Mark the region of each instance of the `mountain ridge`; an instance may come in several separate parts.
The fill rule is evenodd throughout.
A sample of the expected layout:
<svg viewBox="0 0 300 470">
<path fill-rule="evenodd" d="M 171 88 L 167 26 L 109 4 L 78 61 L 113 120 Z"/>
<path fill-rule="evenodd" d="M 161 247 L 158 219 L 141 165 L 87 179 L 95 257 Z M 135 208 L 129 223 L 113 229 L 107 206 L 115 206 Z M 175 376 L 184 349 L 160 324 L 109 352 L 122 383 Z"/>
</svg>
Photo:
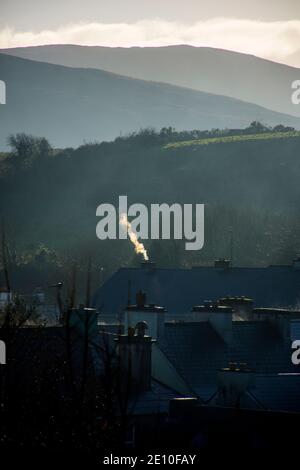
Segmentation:
<svg viewBox="0 0 300 470">
<path fill-rule="evenodd" d="M 291 66 L 260 58 L 256 56 L 222 49 L 184 45 L 153 47 L 118 47 L 63 45 L 45 45 L 32 47 L 5 49 L 0 52 L 29 59 L 73 67 L 96 68 L 135 78 L 151 81 L 162 82 L 229 97 L 260 105 L 279 112 L 300 116 L 300 106 L 293 105 L 291 101 L 291 83 L 300 78 L 300 69 Z"/>
<path fill-rule="evenodd" d="M 201 129 L 230 127 L 235 128 L 246 127 L 252 120 L 259 120 L 270 125 L 283 124 L 300 128 L 300 120 L 291 116 L 270 111 L 262 107 L 224 96 L 194 90 L 178 86 L 132 78 L 111 72 L 84 68 L 73 68 L 25 59 L 0 53 L 0 73 L 7 86 L 7 104 L 0 107 L 0 118 L 2 122 L 0 130 L 0 148 L 4 150 L 7 137 L 12 133 L 23 132 L 46 137 L 57 147 L 81 145 L 84 141 L 103 140 L 111 140 L 121 134 L 133 132 L 146 127 L 160 128 L 170 126 L 179 129 Z"/>
</svg>

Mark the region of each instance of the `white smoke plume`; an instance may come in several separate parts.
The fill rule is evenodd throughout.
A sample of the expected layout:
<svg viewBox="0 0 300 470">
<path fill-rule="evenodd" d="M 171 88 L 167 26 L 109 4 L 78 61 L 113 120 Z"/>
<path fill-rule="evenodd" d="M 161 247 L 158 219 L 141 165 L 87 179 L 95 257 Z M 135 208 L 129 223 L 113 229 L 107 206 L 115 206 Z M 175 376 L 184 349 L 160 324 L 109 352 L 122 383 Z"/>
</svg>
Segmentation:
<svg viewBox="0 0 300 470">
<path fill-rule="evenodd" d="M 126 230 L 128 234 L 130 241 L 133 243 L 134 247 L 136 253 L 142 255 L 145 261 L 148 261 L 149 259 L 147 252 L 143 244 L 140 241 L 139 243 L 137 235 L 133 230 L 131 224 L 128 220 L 127 216 L 124 212 L 120 217 L 120 223 Z"/>
</svg>

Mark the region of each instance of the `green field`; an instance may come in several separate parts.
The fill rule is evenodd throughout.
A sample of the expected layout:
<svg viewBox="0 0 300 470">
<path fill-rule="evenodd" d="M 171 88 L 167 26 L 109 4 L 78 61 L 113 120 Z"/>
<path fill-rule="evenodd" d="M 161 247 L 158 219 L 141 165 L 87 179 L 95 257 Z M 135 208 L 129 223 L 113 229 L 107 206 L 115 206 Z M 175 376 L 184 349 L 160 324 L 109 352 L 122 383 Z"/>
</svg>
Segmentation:
<svg viewBox="0 0 300 470">
<path fill-rule="evenodd" d="M 269 132 L 257 134 L 245 134 L 229 136 L 224 136 L 208 138 L 192 140 L 185 141 L 175 142 L 170 143 L 163 146 L 163 149 L 177 149 L 177 148 L 194 146 L 224 143 L 232 143 L 248 141 L 267 140 L 276 139 L 291 138 L 300 137 L 300 131 L 293 131 L 289 132 Z"/>
</svg>

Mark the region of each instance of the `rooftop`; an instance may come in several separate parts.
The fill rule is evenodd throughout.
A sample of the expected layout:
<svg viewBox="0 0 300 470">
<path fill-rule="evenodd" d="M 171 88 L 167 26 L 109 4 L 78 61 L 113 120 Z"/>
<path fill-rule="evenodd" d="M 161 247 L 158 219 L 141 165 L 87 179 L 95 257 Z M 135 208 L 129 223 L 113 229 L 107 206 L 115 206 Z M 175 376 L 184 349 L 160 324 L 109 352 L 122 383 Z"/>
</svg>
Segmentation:
<svg viewBox="0 0 300 470">
<path fill-rule="evenodd" d="M 239 321 L 232 324 L 232 340 L 230 344 L 226 344 L 215 331 L 209 322 L 166 322 L 165 327 L 165 337 L 161 344 L 162 349 L 184 379 L 193 393 L 201 398 L 204 402 L 210 399 L 216 390 L 218 370 L 228 367 L 229 363 L 240 363 L 247 364 L 248 368 L 260 374 L 272 374 L 297 372 L 291 361 L 291 353 L 290 340 L 278 337 L 266 322 L 258 321 Z"/>
<path fill-rule="evenodd" d="M 106 314 L 117 314 L 128 304 L 128 284 L 133 292 L 142 291 L 147 292 L 149 304 L 162 305 L 171 313 L 179 313 L 190 312 L 193 306 L 202 304 L 209 299 L 216 300 L 223 297 L 245 297 L 253 300 L 254 304 L 259 307 L 294 308 L 300 303 L 300 270 L 291 265 L 283 266 L 255 267 L 230 267 L 226 269 L 221 269 L 213 267 L 199 267 L 190 269 L 160 268 L 151 263 L 150 267 L 145 266 L 136 268 L 121 268 L 95 293 L 92 304 Z"/>
</svg>

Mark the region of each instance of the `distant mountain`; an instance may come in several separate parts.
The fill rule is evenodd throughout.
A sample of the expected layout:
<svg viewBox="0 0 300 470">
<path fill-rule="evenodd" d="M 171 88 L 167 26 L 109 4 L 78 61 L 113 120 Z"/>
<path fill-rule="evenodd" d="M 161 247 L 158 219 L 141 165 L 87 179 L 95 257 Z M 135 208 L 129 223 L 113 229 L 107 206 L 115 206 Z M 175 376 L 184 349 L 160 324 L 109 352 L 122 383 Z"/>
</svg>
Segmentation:
<svg viewBox="0 0 300 470">
<path fill-rule="evenodd" d="M 186 46 L 176 46 L 149 48 L 132 47 L 128 48 L 90 47 L 67 45 L 55 45 L 2 50 L 3 52 L 29 59 L 74 67 L 96 68 L 140 79 L 157 81 L 190 88 L 206 92 L 224 95 L 260 105 L 279 112 L 300 116 L 300 106 L 293 105 L 291 101 L 291 85 L 294 80 L 300 79 L 300 69 L 258 58 L 254 56 L 223 50 L 210 48 Z M 295 54 L 295 63 L 299 63 L 299 55 Z"/>
<path fill-rule="evenodd" d="M 0 53 L 0 74 L 7 86 L 7 105 L 0 105 L 0 149 L 4 149 L 7 136 L 12 133 L 24 132 L 47 137 L 54 146 L 78 146 L 85 141 L 112 139 L 119 135 L 150 126 L 158 128 L 165 126 L 172 126 L 178 129 L 194 129 L 246 127 L 251 121 L 258 120 L 272 125 L 280 123 L 300 128 L 300 119 L 270 111 L 261 107 L 229 98 L 173 86 L 128 78 L 99 70 L 77 69 L 21 59 Z"/>
<path fill-rule="evenodd" d="M 300 49 L 297 50 L 297 51 L 287 57 L 286 60 L 295 67 L 299 67 L 300 61 Z"/>
</svg>

